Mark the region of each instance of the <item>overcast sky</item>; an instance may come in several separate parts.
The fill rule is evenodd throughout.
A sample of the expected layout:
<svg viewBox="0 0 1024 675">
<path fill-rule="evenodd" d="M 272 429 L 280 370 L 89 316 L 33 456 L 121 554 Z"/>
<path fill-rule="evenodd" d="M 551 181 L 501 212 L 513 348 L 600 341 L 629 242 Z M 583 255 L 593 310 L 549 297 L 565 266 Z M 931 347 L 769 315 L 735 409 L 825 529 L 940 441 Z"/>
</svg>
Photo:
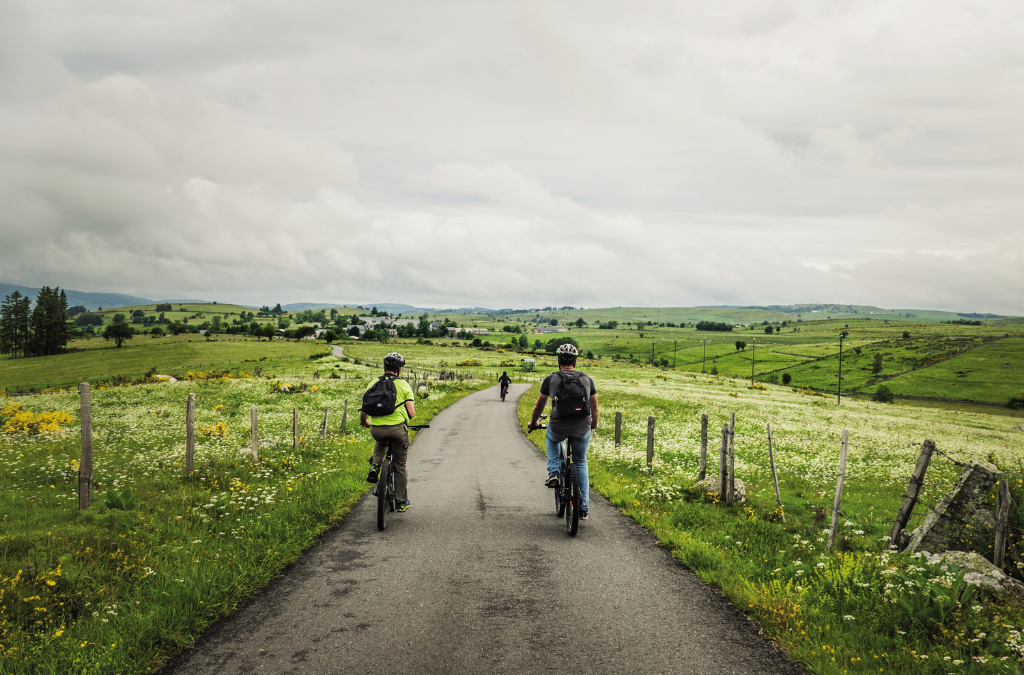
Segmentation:
<svg viewBox="0 0 1024 675">
<path fill-rule="evenodd" d="M 491 307 L 836 303 L 1024 314 L 1024 14 L 1020 1 L 888 0 L 735 0 L 663 2 L 514 2 L 198 0 L 0 0 L 0 281 L 164 297 L 192 297 L 259 304 L 304 301 L 397 302 L 436 307 L 477 305 Z"/>
</svg>

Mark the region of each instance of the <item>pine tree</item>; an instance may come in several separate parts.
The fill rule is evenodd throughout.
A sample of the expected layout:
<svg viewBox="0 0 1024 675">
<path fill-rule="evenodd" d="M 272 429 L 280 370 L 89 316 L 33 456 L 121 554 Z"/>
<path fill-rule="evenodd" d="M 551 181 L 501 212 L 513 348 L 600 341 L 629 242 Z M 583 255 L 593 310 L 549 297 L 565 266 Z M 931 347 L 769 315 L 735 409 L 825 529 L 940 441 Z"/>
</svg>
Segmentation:
<svg viewBox="0 0 1024 675">
<path fill-rule="evenodd" d="M 19 291 L 15 291 L 6 297 L 0 308 L 0 353 L 8 353 L 13 358 L 28 355 L 30 346 L 30 301 L 28 297 L 21 295 Z"/>
<path fill-rule="evenodd" d="M 31 315 L 32 331 L 30 353 L 34 355 L 51 355 L 59 353 L 65 348 L 70 336 L 70 326 L 68 320 L 68 306 L 66 294 L 58 288 L 52 288 L 45 286 L 41 288 Z"/>
</svg>

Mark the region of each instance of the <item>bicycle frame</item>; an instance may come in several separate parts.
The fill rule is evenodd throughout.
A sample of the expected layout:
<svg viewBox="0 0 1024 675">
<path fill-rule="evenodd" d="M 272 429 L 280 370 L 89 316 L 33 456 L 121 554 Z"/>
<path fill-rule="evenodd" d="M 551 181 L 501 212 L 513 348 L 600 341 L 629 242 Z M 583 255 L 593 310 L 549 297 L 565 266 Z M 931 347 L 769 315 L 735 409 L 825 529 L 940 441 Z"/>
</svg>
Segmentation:
<svg viewBox="0 0 1024 675">
<path fill-rule="evenodd" d="M 395 476 L 393 451 L 389 442 L 389 444 L 382 462 L 378 481 L 374 486 L 372 494 L 377 497 L 377 527 L 382 532 L 387 526 L 388 515 L 397 509 L 395 494 Z M 408 430 L 416 430 L 427 429 L 430 425 L 408 425 Z"/>
<path fill-rule="evenodd" d="M 581 495 L 577 472 L 570 448 L 568 437 L 559 443 L 559 456 L 560 476 L 559 483 L 555 490 L 555 498 L 556 516 L 565 518 L 566 530 L 570 536 L 575 537 L 577 533 L 581 508 Z M 540 425 L 536 428 L 547 430 L 547 425 Z M 548 417 L 544 415 L 542 419 Z"/>
</svg>

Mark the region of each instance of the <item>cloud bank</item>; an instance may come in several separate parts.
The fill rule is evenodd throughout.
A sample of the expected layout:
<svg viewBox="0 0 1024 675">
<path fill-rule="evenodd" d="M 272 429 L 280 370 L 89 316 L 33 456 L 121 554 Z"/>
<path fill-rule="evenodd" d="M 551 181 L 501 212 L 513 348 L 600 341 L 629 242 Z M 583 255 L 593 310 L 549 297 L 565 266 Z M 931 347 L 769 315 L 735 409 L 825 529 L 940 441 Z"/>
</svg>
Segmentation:
<svg viewBox="0 0 1024 675">
<path fill-rule="evenodd" d="M 379 300 L 433 306 L 762 304 L 819 301 L 1024 314 L 1024 62 L 1020 4 L 937 1 L 653 3 L 639 7 L 597 2 L 486 4 L 466 2 L 294 3 L 98 2 L 9 2 L 0 33 L 0 280 L 22 284 L 245 302 Z"/>
</svg>

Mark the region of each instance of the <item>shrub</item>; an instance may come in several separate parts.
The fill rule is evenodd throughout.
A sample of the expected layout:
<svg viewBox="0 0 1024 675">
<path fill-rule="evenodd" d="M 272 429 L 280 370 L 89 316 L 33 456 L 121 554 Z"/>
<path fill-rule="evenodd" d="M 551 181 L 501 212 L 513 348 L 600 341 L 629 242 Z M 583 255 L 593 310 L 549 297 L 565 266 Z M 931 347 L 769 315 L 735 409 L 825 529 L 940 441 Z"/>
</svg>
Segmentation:
<svg viewBox="0 0 1024 675">
<path fill-rule="evenodd" d="M 545 347 L 546 351 L 553 354 L 562 344 L 571 344 L 578 349 L 579 345 L 575 339 L 567 336 L 555 338 L 548 341 Z"/>
<path fill-rule="evenodd" d="M 130 510 L 136 507 L 138 501 L 131 494 L 130 490 L 126 489 L 120 493 L 112 489 L 108 491 L 105 501 L 105 506 L 109 509 Z"/>
<path fill-rule="evenodd" d="M 792 380 L 792 375 L 789 373 L 783 373 L 782 378 L 782 383 L 785 385 L 789 385 Z"/>
<path fill-rule="evenodd" d="M 722 322 L 701 321 L 696 324 L 696 330 L 701 331 L 729 332 L 733 331 L 734 325 Z"/>
<path fill-rule="evenodd" d="M 894 395 L 888 387 L 883 384 L 878 387 L 873 395 L 872 400 L 876 402 L 887 403 L 892 403 L 894 400 Z"/>
<path fill-rule="evenodd" d="M 710 374 L 713 375 L 717 376 L 719 373 L 717 367 L 718 366 L 713 365 L 710 370 Z"/>
<path fill-rule="evenodd" d="M 479 360 L 468 358 L 460 362 L 456 363 L 456 366 L 463 367 L 479 367 L 483 365 Z"/>
<path fill-rule="evenodd" d="M 1024 410 L 1024 396 L 1019 396 L 1015 397 L 1011 397 L 1008 402 L 1006 407 L 1010 409 L 1017 410 Z"/>
</svg>

